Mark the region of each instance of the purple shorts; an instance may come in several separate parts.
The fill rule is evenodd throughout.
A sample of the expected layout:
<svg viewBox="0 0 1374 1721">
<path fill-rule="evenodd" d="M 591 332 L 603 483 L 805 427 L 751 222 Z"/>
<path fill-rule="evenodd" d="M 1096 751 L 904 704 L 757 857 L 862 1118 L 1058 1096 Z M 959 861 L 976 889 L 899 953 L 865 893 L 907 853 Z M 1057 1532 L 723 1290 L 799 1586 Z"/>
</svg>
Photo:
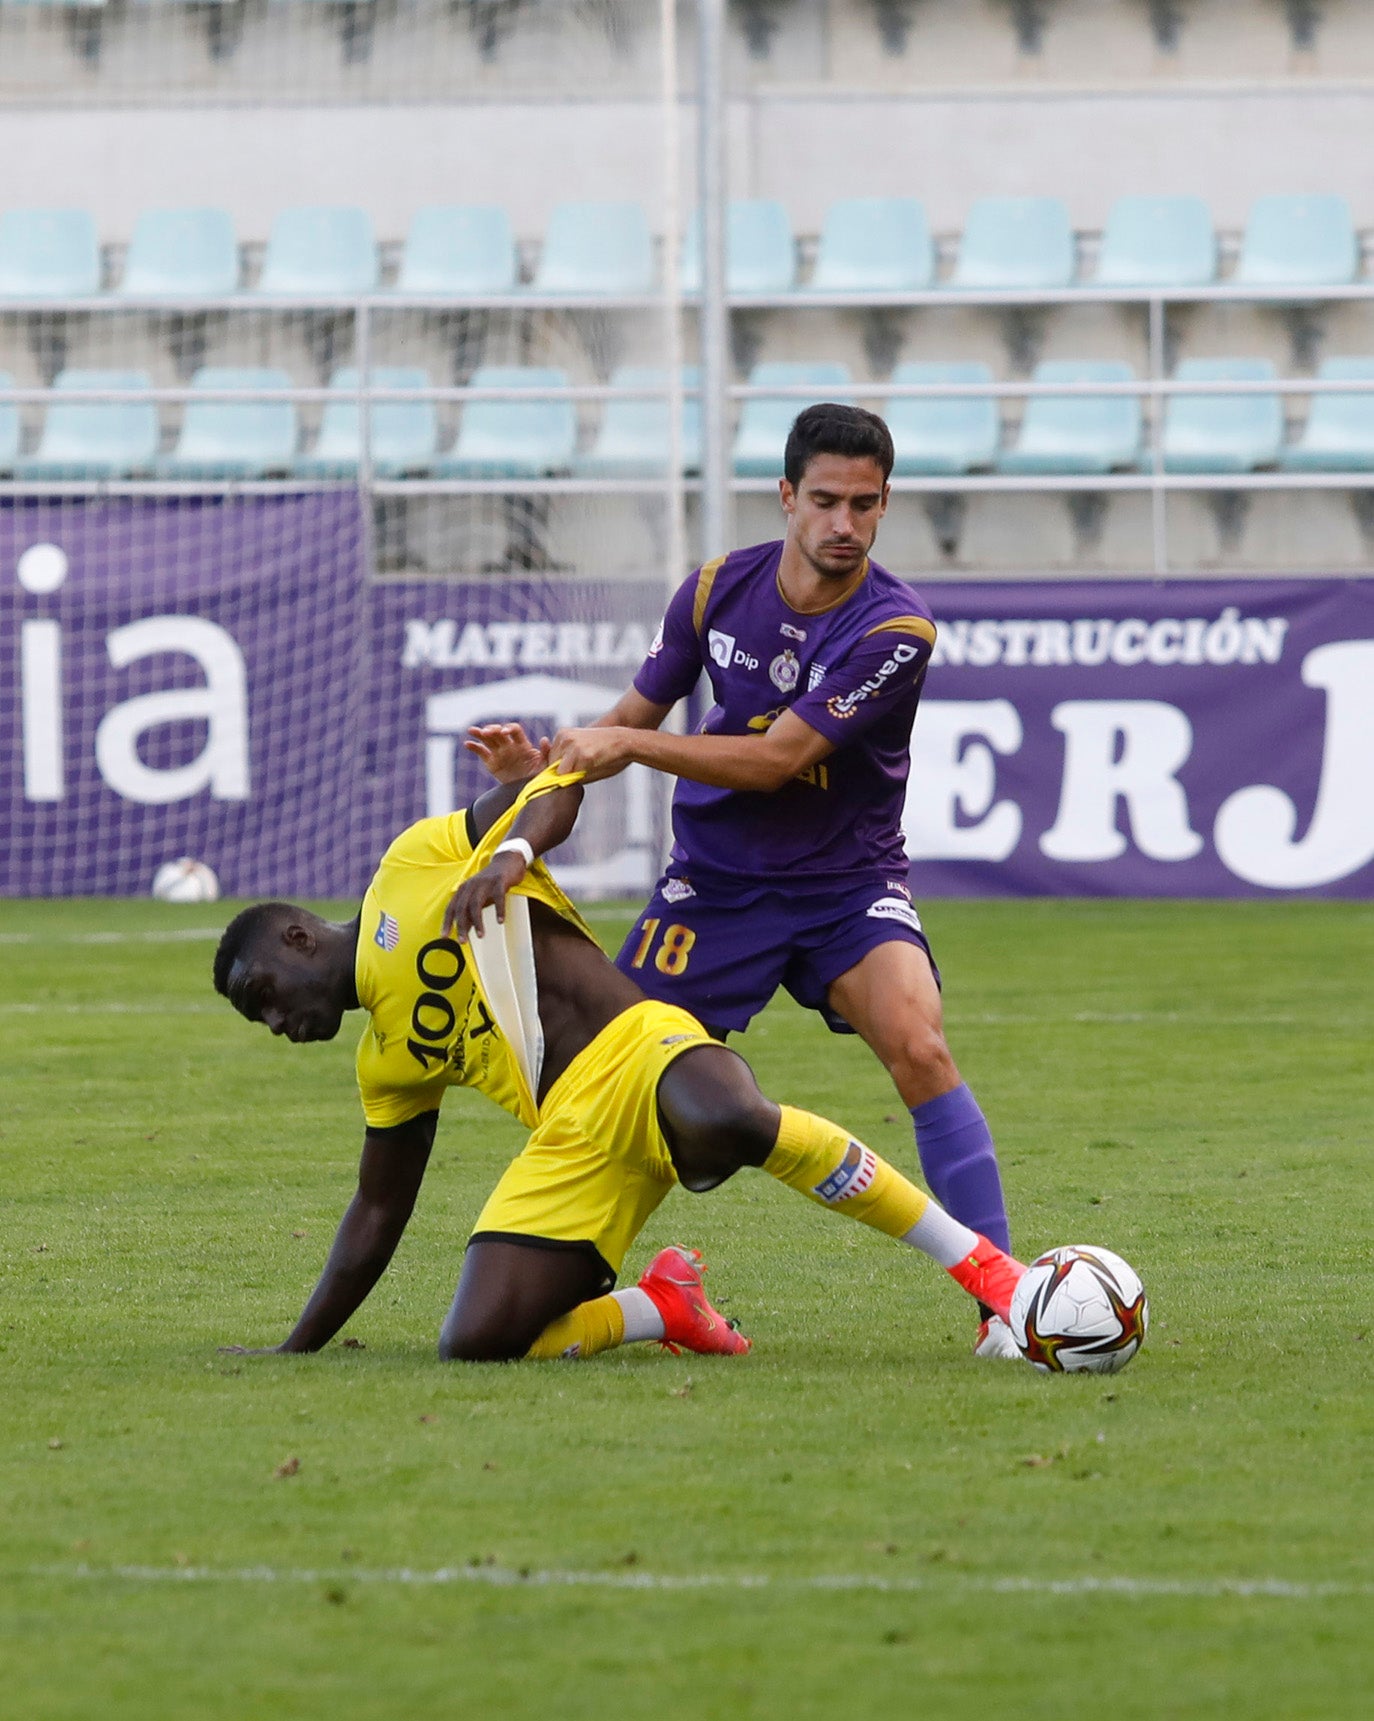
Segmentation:
<svg viewBox="0 0 1374 1721">
<path fill-rule="evenodd" d="M 801 1006 L 819 1011 L 834 1033 L 855 1031 L 826 1004 L 829 986 L 880 944 L 899 942 L 917 945 L 929 956 L 938 985 L 939 975 L 906 884 L 881 873 L 858 877 L 828 888 L 787 892 L 715 882 L 674 866 L 661 880 L 616 957 L 617 966 L 650 996 L 686 1008 L 710 1029 L 739 1031 L 766 1005 L 781 984 Z"/>
</svg>

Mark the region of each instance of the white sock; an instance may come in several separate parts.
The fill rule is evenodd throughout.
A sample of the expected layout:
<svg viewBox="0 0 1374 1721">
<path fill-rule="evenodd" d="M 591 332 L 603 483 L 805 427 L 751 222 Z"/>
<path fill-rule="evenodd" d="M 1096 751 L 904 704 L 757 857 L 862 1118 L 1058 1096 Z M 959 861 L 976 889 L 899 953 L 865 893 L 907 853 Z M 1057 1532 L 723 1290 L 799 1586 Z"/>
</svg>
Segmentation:
<svg viewBox="0 0 1374 1721">
<path fill-rule="evenodd" d="M 621 1308 L 625 1327 L 623 1343 L 663 1339 L 665 1332 L 664 1321 L 653 1301 L 645 1291 L 637 1286 L 610 1293 Z"/>
<path fill-rule="evenodd" d="M 955 1219 L 932 1199 L 917 1223 L 901 1237 L 901 1241 L 924 1252 L 947 1270 L 966 1259 L 978 1246 L 978 1234 Z"/>
</svg>

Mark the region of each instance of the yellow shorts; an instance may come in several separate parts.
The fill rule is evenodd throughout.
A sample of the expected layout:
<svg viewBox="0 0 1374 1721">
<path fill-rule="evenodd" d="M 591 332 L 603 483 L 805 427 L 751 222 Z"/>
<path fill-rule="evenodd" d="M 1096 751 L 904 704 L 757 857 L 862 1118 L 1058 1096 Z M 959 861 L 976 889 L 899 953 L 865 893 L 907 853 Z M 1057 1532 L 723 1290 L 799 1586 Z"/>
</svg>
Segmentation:
<svg viewBox="0 0 1374 1721">
<path fill-rule="evenodd" d="M 634 1238 L 677 1180 L 658 1117 L 656 1096 L 659 1080 L 672 1061 L 693 1047 L 716 1044 L 693 1016 L 676 1006 L 647 999 L 619 1015 L 575 1058 L 546 1095 L 538 1124 L 521 1154 L 508 1166 L 477 1219 L 472 1236 L 539 1240 L 594 1249 L 609 1269 L 608 1290 Z"/>
</svg>

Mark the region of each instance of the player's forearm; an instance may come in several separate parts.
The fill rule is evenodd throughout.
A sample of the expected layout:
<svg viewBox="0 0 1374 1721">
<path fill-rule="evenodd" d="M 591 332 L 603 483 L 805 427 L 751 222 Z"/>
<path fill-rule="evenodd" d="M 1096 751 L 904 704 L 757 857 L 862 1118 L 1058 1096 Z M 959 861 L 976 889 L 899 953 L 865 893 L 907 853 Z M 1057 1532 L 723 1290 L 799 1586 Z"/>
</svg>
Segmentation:
<svg viewBox="0 0 1374 1721">
<path fill-rule="evenodd" d="M 316 1351 L 330 1341 L 365 1300 L 392 1259 L 410 1214 L 355 1197 L 341 1222 L 321 1278 L 282 1349 L 293 1352 Z"/>
<path fill-rule="evenodd" d="M 611 709 L 587 726 L 594 728 L 621 727 L 650 730 L 658 729 L 673 706 L 651 701 L 632 687 L 625 692 Z"/>
<path fill-rule="evenodd" d="M 767 736 L 698 735 L 681 736 L 653 731 L 632 731 L 624 739 L 627 762 L 637 763 L 706 785 L 733 790 L 773 793 L 796 775 L 802 764 L 772 745 Z"/>
</svg>

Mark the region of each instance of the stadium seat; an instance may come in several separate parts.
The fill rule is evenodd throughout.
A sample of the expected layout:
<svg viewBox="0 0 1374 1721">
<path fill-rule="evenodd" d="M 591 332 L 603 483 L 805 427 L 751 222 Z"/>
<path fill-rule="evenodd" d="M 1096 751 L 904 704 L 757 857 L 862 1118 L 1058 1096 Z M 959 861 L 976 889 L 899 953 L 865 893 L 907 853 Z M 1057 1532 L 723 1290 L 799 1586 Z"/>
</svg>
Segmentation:
<svg viewBox="0 0 1374 1721">
<path fill-rule="evenodd" d="M 780 477 L 786 437 L 796 416 L 810 404 L 818 401 L 847 399 L 852 378 L 846 365 L 834 362 L 802 362 L 778 361 L 756 364 L 748 379 L 751 386 L 807 386 L 815 391 L 808 397 L 755 398 L 744 401 L 734 442 L 732 458 L 734 472 L 739 476 Z"/>
<path fill-rule="evenodd" d="M 427 400 L 374 400 L 368 409 L 373 471 L 377 477 L 396 478 L 430 470 L 439 443 L 435 402 Z M 353 477 L 358 471 L 361 441 L 357 367 L 337 369 L 328 386 L 342 397 L 325 405 L 318 436 L 311 453 L 295 462 L 297 474 L 316 477 Z M 373 388 L 421 390 L 430 386 L 430 378 L 423 368 L 381 366 L 369 371 Z"/>
<path fill-rule="evenodd" d="M 1142 410 L 1140 398 L 1123 395 L 1047 395 L 1029 395 L 1016 443 L 998 462 L 1004 472 L 1032 474 L 1077 473 L 1104 473 L 1137 465 L 1142 445 Z M 1126 362 L 1099 362 L 1056 361 L 1038 364 L 1031 380 L 1048 388 L 1059 383 L 1134 382 L 1136 374 Z"/>
<path fill-rule="evenodd" d="M 669 414 L 667 397 L 655 399 L 634 399 L 606 402 L 593 446 L 573 463 L 577 474 L 596 478 L 653 478 L 666 476 L 669 469 Z M 680 437 L 682 471 L 696 473 L 701 465 L 701 418 L 699 397 L 689 396 L 683 398 Z M 666 387 L 667 372 L 661 367 L 626 366 L 617 369 L 611 378 L 612 386 L 628 388 Z M 699 388 L 699 369 L 694 366 L 682 368 L 683 389 Z"/>
<path fill-rule="evenodd" d="M 574 404 L 566 400 L 539 399 L 537 390 L 569 386 L 565 372 L 553 367 L 485 366 L 472 373 L 471 386 L 479 388 L 508 388 L 532 392 L 531 400 L 475 400 L 464 406 L 458 437 L 452 449 L 435 462 L 434 470 L 438 476 L 461 478 L 534 478 L 568 471 L 576 448 L 577 420 Z"/>
<path fill-rule="evenodd" d="M 608 296 L 648 294 L 654 287 L 653 245 L 645 214 L 637 202 L 563 202 L 551 214 L 531 289 L 535 293 Z"/>
<path fill-rule="evenodd" d="M 973 203 L 960 242 L 957 261 L 950 286 L 967 290 L 1038 289 L 1064 288 L 1072 284 L 1075 271 L 1074 238 L 1066 205 L 1056 197 L 987 197 Z"/>
<path fill-rule="evenodd" d="M 894 476 L 961 474 L 992 465 L 1000 441 L 1000 418 L 997 400 L 993 396 L 902 398 L 889 399 L 884 414 L 893 438 L 895 455 Z M 890 378 L 893 384 L 990 383 L 993 375 L 987 366 L 978 362 L 932 363 L 905 362 L 897 367 Z"/>
<path fill-rule="evenodd" d="M 290 471 L 299 438 L 295 403 L 284 401 L 194 400 L 187 402 L 176 447 L 158 462 L 159 472 L 171 479 L 252 479 Z M 193 375 L 192 389 L 286 389 L 292 387 L 292 377 L 282 369 L 247 367 L 203 367 Z"/>
<path fill-rule="evenodd" d="M 860 197 L 833 203 L 824 217 L 813 274 L 809 286 L 814 291 L 859 292 L 896 292 L 927 289 L 934 279 L 935 253 L 923 204 L 914 198 Z"/>
<path fill-rule="evenodd" d="M 17 459 L 21 442 L 20 414 L 16 404 L 5 399 L 5 392 L 15 387 L 13 377 L 8 373 L 0 372 L 0 472 L 8 472 L 12 470 Z"/>
<path fill-rule="evenodd" d="M 428 206 L 415 213 L 404 245 L 396 289 L 402 293 L 480 295 L 508 292 L 516 286 L 518 275 L 515 244 L 509 217 L 502 207 L 475 205 Z"/>
<path fill-rule="evenodd" d="M 79 297 L 96 293 L 101 289 L 101 256 L 94 219 L 88 211 L 73 209 L 39 209 L 35 210 L 12 210 L 0 215 L 0 295 L 12 297 L 47 298 Z"/>
<path fill-rule="evenodd" d="M 223 297 L 237 291 L 239 283 L 239 259 L 233 223 L 227 211 L 218 208 L 150 209 L 138 217 L 127 254 L 120 291 L 129 296 Z"/>
<path fill-rule="evenodd" d="M 1270 196 L 1259 198 L 1250 210 L 1235 279 L 1248 286 L 1340 285 L 1355 280 L 1359 270 L 1359 243 L 1348 203 L 1342 196 Z"/>
<path fill-rule="evenodd" d="M 1282 452 L 1281 465 L 1290 470 L 1341 470 L 1366 471 L 1374 469 L 1374 357 L 1345 357 L 1326 360 L 1319 368 L 1319 379 L 1333 381 L 1368 381 L 1371 393 L 1315 395 L 1300 439 Z"/>
<path fill-rule="evenodd" d="M 105 402 L 83 401 L 64 402 L 58 398 L 48 406 L 37 451 L 14 462 L 18 477 L 39 480 L 119 478 L 146 474 L 152 469 L 160 443 L 157 405 L 135 401 Z M 130 390 L 151 388 L 149 376 L 141 371 L 72 369 L 59 373 L 54 384 L 56 390 L 118 389 Z"/>
<path fill-rule="evenodd" d="M 1216 279 L 1217 245 L 1210 209 L 1200 197 L 1131 195 L 1118 198 L 1111 207 L 1102 237 L 1094 283 L 1111 287 L 1169 287 L 1207 285 Z"/>
<path fill-rule="evenodd" d="M 378 260 L 371 222 L 363 209 L 345 206 L 306 206 L 280 211 L 272 226 L 257 291 L 265 294 L 338 296 L 373 292 L 378 284 Z"/>
<path fill-rule="evenodd" d="M 1173 472 L 1243 472 L 1274 463 L 1278 456 L 1283 436 L 1283 412 L 1279 395 L 1253 393 L 1229 395 L 1190 395 L 1169 397 L 1164 419 L 1162 451 L 1164 469 Z M 1199 359 L 1182 362 L 1175 373 L 1177 380 L 1194 382 L 1273 381 L 1276 375 L 1274 364 L 1265 359 Z"/>
<path fill-rule="evenodd" d="M 783 204 L 774 200 L 732 200 L 726 213 L 726 284 L 729 294 L 779 294 L 791 292 L 796 284 L 797 263 L 795 242 L 789 218 Z M 701 293 L 702 246 L 702 224 L 699 210 L 685 231 L 680 270 L 680 283 L 683 294 Z"/>
</svg>

